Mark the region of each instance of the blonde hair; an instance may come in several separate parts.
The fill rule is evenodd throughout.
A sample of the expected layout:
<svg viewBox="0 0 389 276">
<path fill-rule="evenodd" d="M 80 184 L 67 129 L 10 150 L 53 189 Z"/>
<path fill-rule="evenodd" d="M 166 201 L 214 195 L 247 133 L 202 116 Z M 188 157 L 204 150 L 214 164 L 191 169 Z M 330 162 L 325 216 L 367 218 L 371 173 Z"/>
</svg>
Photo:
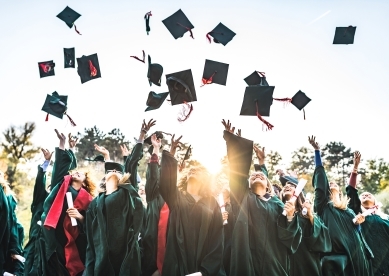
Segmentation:
<svg viewBox="0 0 389 276">
<path fill-rule="evenodd" d="M 198 176 L 197 178 L 198 180 L 201 184 L 199 195 L 202 197 L 207 197 L 212 196 L 212 192 L 211 187 L 212 179 L 211 175 L 205 167 L 201 165 L 197 165 L 192 167 L 188 169 L 184 169 L 181 173 L 182 176 L 178 182 L 178 190 L 186 192 L 187 188 L 188 180 L 188 172 L 194 170 Z"/>
<path fill-rule="evenodd" d="M 337 196 L 335 194 L 331 193 L 330 192 L 330 197 L 332 204 L 333 202 L 334 207 L 342 210 L 346 210 L 348 207 L 348 206 L 350 199 L 340 191 L 339 190 L 339 195 L 338 199 L 334 198 Z"/>
<path fill-rule="evenodd" d="M 257 171 L 261 173 L 262 173 L 265 177 L 267 181 L 266 189 L 266 193 L 270 194 L 272 196 L 276 195 L 275 194 L 273 189 L 273 185 L 268 178 L 262 171 Z M 249 186 L 251 189 L 251 182 L 249 177 Z M 256 171 L 250 173 L 250 178 L 252 174 L 256 172 Z"/>
</svg>

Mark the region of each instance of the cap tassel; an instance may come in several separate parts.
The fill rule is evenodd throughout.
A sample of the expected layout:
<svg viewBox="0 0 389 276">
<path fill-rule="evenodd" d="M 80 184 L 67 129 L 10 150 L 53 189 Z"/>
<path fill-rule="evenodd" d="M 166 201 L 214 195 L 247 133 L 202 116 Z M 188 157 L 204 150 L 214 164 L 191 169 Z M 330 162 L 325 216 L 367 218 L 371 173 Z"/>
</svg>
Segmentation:
<svg viewBox="0 0 389 276">
<path fill-rule="evenodd" d="M 178 116 L 178 121 L 181 122 L 182 122 L 186 121 L 189 117 L 193 110 L 193 105 L 186 102 L 184 102 L 184 106 L 181 114 L 183 116 L 179 117 Z M 186 110 L 189 109 L 188 113 L 186 115 Z"/>
<path fill-rule="evenodd" d="M 306 120 L 305 109 L 303 109 L 303 112 L 304 120 Z"/>
<path fill-rule="evenodd" d="M 73 24 L 75 31 L 80 35 L 82 35 L 77 29 L 76 25 L 74 24 Z"/>
<path fill-rule="evenodd" d="M 136 56 L 129 56 L 140 61 L 144 63 L 145 63 L 145 54 L 144 50 L 142 50 L 143 54 L 143 60 L 142 60 Z"/>
<path fill-rule="evenodd" d="M 97 74 L 97 70 L 93 65 L 91 60 L 88 60 L 90 69 L 90 75 L 91 77 L 95 77 Z"/>
<path fill-rule="evenodd" d="M 262 130 L 264 126 L 266 126 L 266 130 L 272 130 L 272 129 L 274 126 L 268 122 L 262 117 L 258 111 L 258 103 L 256 99 L 255 103 L 256 101 L 256 114 L 258 118 L 263 124 Z"/>
<path fill-rule="evenodd" d="M 184 28 L 188 31 L 190 32 L 190 36 L 193 40 L 194 39 L 192 30 L 189 28 L 183 25 L 178 22 L 177 23 L 178 25 Z"/>
<path fill-rule="evenodd" d="M 283 102 L 284 106 L 284 109 L 290 102 L 291 104 L 292 99 L 290 98 L 273 98 L 273 100 Z"/>
<path fill-rule="evenodd" d="M 48 112 L 45 119 L 46 123 L 49 119 L 49 113 Z"/>
<path fill-rule="evenodd" d="M 52 67 L 53 67 L 55 66 L 50 66 L 50 64 L 40 63 L 39 65 L 43 71 L 45 73 L 46 73 L 50 72 Z"/>
<path fill-rule="evenodd" d="M 211 43 L 211 39 L 210 34 L 212 33 L 224 35 L 224 34 L 219 32 L 215 32 L 211 31 L 212 32 L 208 32 L 206 35 L 207 40 L 208 38 L 209 43 Z"/>
<path fill-rule="evenodd" d="M 260 77 L 266 77 L 265 74 L 265 72 L 263 72 L 255 71 L 260 75 L 262 76 Z"/>
<path fill-rule="evenodd" d="M 149 20 L 150 16 L 152 16 L 151 10 L 150 12 L 146 13 L 144 17 L 144 18 L 146 22 L 146 32 L 148 36 L 150 31 Z"/>
<path fill-rule="evenodd" d="M 73 127 L 77 125 L 75 123 L 69 115 L 65 113 L 65 114 L 68 118 L 70 122 Z"/>
<path fill-rule="evenodd" d="M 213 80 L 214 75 L 218 72 L 216 70 L 208 79 L 202 78 L 202 82 L 203 84 L 199 87 L 202 87 L 207 84 L 211 84 Z"/>
</svg>

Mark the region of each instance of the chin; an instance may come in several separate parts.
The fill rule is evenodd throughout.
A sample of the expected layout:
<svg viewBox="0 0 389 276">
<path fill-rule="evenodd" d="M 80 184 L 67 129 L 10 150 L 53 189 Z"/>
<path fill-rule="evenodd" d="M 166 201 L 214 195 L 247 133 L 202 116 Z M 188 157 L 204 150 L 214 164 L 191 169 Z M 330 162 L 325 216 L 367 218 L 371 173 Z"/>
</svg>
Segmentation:
<svg viewBox="0 0 389 276">
<path fill-rule="evenodd" d="M 120 179 L 116 174 L 112 173 L 113 174 L 108 174 L 106 177 L 106 182 L 107 182 L 112 179 L 118 182 L 119 182 Z"/>
</svg>

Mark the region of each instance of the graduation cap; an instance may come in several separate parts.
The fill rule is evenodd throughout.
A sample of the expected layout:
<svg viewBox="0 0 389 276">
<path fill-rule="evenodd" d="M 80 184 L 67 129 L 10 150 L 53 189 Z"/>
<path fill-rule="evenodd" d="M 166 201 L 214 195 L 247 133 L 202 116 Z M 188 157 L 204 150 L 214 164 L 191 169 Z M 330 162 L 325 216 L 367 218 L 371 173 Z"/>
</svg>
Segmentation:
<svg viewBox="0 0 389 276">
<path fill-rule="evenodd" d="M 192 30 L 194 27 L 186 16 L 182 11 L 180 8 L 179 10 L 167 18 L 162 21 L 163 23 L 175 39 L 182 37 L 188 31 L 190 32 L 190 36 L 194 39 L 193 35 Z"/>
<path fill-rule="evenodd" d="M 250 86 L 246 88 L 242 105 L 240 115 L 257 116 L 259 120 L 263 122 L 266 127 L 271 130 L 274 126 L 269 123 L 261 116 L 270 116 L 270 108 L 273 102 L 273 98 L 274 86 Z"/>
<path fill-rule="evenodd" d="M 74 10 L 67 6 L 62 12 L 57 15 L 58 18 L 65 22 L 68 27 L 71 28 L 74 26 L 76 32 L 80 35 L 82 34 L 77 30 L 76 25 L 74 25 L 74 23 L 81 15 L 74 11 Z"/>
<path fill-rule="evenodd" d="M 152 16 L 151 10 L 150 12 L 146 13 L 144 17 L 146 25 L 146 30 L 148 36 L 150 31 L 149 20 L 150 16 Z"/>
<path fill-rule="evenodd" d="M 184 164 L 185 161 L 189 159 L 192 151 L 191 144 L 188 148 L 182 161 L 180 167 L 183 168 Z"/>
<path fill-rule="evenodd" d="M 82 58 L 77 58 L 77 62 L 78 66 L 77 70 L 79 75 L 81 79 L 81 83 L 84 83 L 94 79 L 99 78 L 101 77 L 101 73 L 97 54 L 92 54 L 94 55 L 84 56 L 80 57 Z"/>
<path fill-rule="evenodd" d="M 55 64 L 53 61 L 53 60 L 49 61 L 41 62 L 38 63 L 40 78 L 51 76 L 54 76 L 55 74 L 54 70 Z"/>
<path fill-rule="evenodd" d="M 67 100 L 68 96 L 64 95 L 60 95 L 55 91 L 51 95 L 47 94 L 42 110 L 43 111 L 47 112 L 46 120 L 44 121 L 48 121 L 48 118 L 49 114 L 50 114 L 58 118 L 63 119 L 63 115 L 66 115 L 73 126 L 77 126 L 74 122 L 66 112 L 67 110 Z"/>
<path fill-rule="evenodd" d="M 152 63 L 151 62 L 151 58 L 149 54 L 148 56 L 148 70 L 147 77 L 149 81 L 150 86 L 153 84 L 159 86 L 161 86 L 161 77 L 163 73 L 163 68 L 160 64 Z"/>
<path fill-rule="evenodd" d="M 264 72 L 254 71 L 253 73 L 244 79 L 244 81 L 248 84 L 246 85 L 252 86 L 256 85 L 261 86 L 269 86 L 269 85 L 266 80 L 266 77 Z"/>
<path fill-rule="evenodd" d="M 97 155 L 96 157 L 92 159 L 86 158 L 85 159 L 86 161 L 95 162 L 105 162 L 104 156 L 102 155 Z"/>
<path fill-rule="evenodd" d="M 336 27 L 335 35 L 334 37 L 333 44 L 353 44 L 354 42 L 354 38 L 356 30 L 356 27 L 354 27 L 350 25 L 351 26 L 345 27 Z"/>
<path fill-rule="evenodd" d="M 64 48 L 64 68 L 75 68 L 75 49 L 73 48 Z"/>
<path fill-rule="evenodd" d="M 303 110 L 304 116 L 304 121 L 305 119 L 305 112 L 304 107 L 312 100 L 308 97 L 307 97 L 305 93 L 300 90 L 292 97 L 291 102 L 295 107 L 301 111 L 302 110 Z"/>
<path fill-rule="evenodd" d="M 222 85 L 226 85 L 227 78 L 228 72 L 229 64 L 227 64 L 210 60 L 206 59 L 203 73 L 202 82 L 202 86 L 209 84 L 214 83 Z"/>
<path fill-rule="evenodd" d="M 118 172 L 124 173 L 124 166 L 118 163 L 114 162 L 105 162 L 105 173 L 107 173 L 114 170 Z"/>
<path fill-rule="evenodd" d="M 160 108 L 163 103 L 168 95 L 170 93 L 168 92 L 160 93 L 158 94 L 152 91 L 150 92 L 149 93 L 148 98 L 146 104 L 148 106 L 145 111 L 145 112 L 147 111 L 154 110 Z"/>
<path fill-rule="evenodd" d="M 151 140 L 151 136 L 155 134 L 158 140 L 159 139 L 163 139 L 164 137 L 163 132 L 161 131 L 157 131 L 155 132 L 144 140 L 144 143 L 149 144 L 147 145 L 151 145 L 150 146 L 148 150 L 149 154 L 152 155 L 153 153 L 153 146 Z M 162 149 L 162 144 L 161 147 Z"/>
<path fill-rule="evenodd" d="M 280 176 L 279 179 L 283 187 L 284 186 L 288 183 L 288 182 L 296 186 L 298 185 L 298 179 L 294 177 L 286 175 L 282 175 L 284 176 Z"/>
<path fill-rule="evenodd" d="M 220 23 L 210 32 L 208 32 L 206 36 L 209 42 L 211 43 L 211 39 L 210 36 L 212 36 L 215 43 L 220 43 L 224 45 L 224 46 L 231 41 L 236 34 L 224 25 L 221 23 Z"/>
</svg>

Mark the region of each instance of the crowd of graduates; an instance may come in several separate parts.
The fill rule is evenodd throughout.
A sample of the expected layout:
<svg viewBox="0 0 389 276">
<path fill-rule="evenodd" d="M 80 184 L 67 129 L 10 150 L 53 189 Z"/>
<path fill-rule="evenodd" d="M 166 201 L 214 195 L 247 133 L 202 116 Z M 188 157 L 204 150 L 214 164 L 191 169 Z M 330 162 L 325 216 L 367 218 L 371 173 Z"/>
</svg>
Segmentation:
<svg viewBox="0 0 389 276">
<path fill-rule="evenodd" d="M 277 171 L 281 185 L 269 182 L 264 149 L 256 147 L 253 141 L 243 138 L 240 129 L 237 134 L 229 121 L 222 121 L 229 165 L 229 187 L 224 187 L 217 198 L 211 190 L 212 177 L 205 167 L 199 165 L 188 167 L 174 157 L 183 137 L 171 137 L 171 150 L 163 150 L 161 144 L 161 131 L 148 133 L 157 121 L 143 121 L 138 140 L 131 152 L 124 150 L 124 163 L 113 162 L 107 149 L 96 144 L 94 149 L 104 157 L 105 176 L 98 184 L 92 180 L 93 172 L 78 171 L 75 153 L 77 139 L 54 130 L 60 143 L 54 152 L 42 148 L 44 161 L 38 168 L 31 207 L 32 215 L 28 243 L 23 247 L 23 230 L 15 215 L 17 203 L 4 177 L 4 172 L 0 172 L 0 269 L 2 275 L 89 275 L 93 276 L 126 275 L 162 276 L 275 275 L 305 276 L 320 275 L 389 275 L 389 216 L 381 212 L 373 194 L 359 193 L 356 185 L 361 153 L 354 152 L 354 165 L 345 194 L 335 182 L 329 181 L 321 160 L 320 147 L 314 136 L 307 139 L 315 151 L 315 169 L 312 182 L 315 191 L 312 198 L 304 192 L 298 193 L 299 180 L 297 176 Z M 143 150 L 145 139 L 148 139 L 150 156 L 144 188 L 139 188 L 138 165 L 144 154 Z M 50 184 L 46 184 L 46 175 L 53 153 L 55 157 Z M 250 172 L 253 150 L 258 160 L 254 171 Z M 145 203 L 142 198 L 145 193 Z"/>
</svg>

